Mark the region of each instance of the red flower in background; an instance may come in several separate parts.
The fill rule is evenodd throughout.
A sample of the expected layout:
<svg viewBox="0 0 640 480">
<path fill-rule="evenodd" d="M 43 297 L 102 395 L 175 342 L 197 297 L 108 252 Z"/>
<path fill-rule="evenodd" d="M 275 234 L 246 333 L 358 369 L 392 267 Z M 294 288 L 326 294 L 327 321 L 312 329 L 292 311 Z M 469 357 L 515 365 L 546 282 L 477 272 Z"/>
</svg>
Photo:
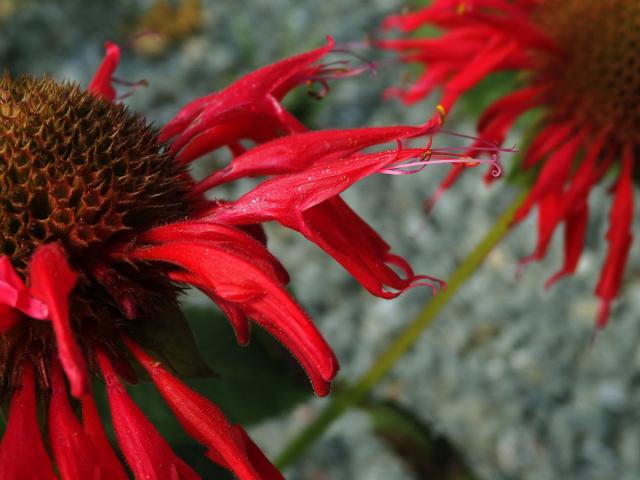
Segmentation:
<svg viewBox="0 0 640 480">
<path fill-rule="evenodd" d="M 469 153 L 488 142 L 501 144 L 517 119 L 527 111 L 543 107 L 544 116 L 533 139 L 524 152 L 522 168 L 537 170 L 536 181 L 527 199 L 516 214 L 516 222 L 525 218 L 534 206 L 538 207 L 538 243 L 528 261 L 543 258 L 556 227 L 564 223 L 565 256 L 564 265 L 546 284 L 551 284 L 561 277 L 574 272 L 582 252 L 588 217 L 588 199 L 590 191 L 608 173 L 616 174 L 607 239 L 610 246 L 595 292 L 601 301 L 596 327 L 605 327 L 612 302 L 618 294 L 632 241 L 631 227 L 633 208 L 632 174 L 640 146 L 640 3 L 633 0 L 466 0 L 435 0 L 432 5 L 416 12 L 387 18 L 383 26 L 410 32 L 427 25 L 439 27 L 444 33 L 436 38 L 411 38 L 379 41 L 380 47 L 398 51 L 404 61 L 422 63 L 427 68 L 409 89 L 389 91 L 410 104 L 428 95 L 438 86 L 443 86 L 442 105 L 448 111 L 464 93 L 493 72 L 508 70 L 523 72 L 524 83 L 520 89 L 506 94 L 487 109 L 478 122 L 479 137 Z M 434 198 L 451 185 L 463 169 L 455 165 Z"/>
<path fill-rule="evenodd" d="M 229 423 L 218 408 L 177 379 L 139 340 L 140 325 L 152 325 L 160 317 L 180 320 L 177 296 L 185 285 L 193 285 L 208 295 L 228 317 L 241 344 L 249 342 L 250 320 L 263 327 L 287 347 L 305 369 L 317 394 L 326 395 L 339 366 L 334 354 L 306 314 L 287 292 L 288 274 L 268 250 L 260 223 L 272 220 L 297 231 L 329 253 L 374 295 L 392 299 L 410 287 L 432 283 L 430 277 L 415 275 L 405 260 L 391 252 L 384 240 L 341 199 L 340 193 L 362 178 L 375 173 L 404 173 L 404 168 L 419 167 L 437 157 L 431 148 L 400 148 L 402 140 L 436 133 L 438 121 L 417 127 L 402 126 L 339 130 L 309 131 L 282 106 L 281 99 L 295 86 L 351 73 L 316 63 L 332 50 L 332 41 L 325 47 L 283 60 L 250 73 L 225 89 L 189 103 L 159 133 L 116 101 L 112 80 L 121 52 L 113 43 L 87 91 L 48 79 L 2 77 L 0 81 L 0 151 L 1 167 L 0 230 L 1 391 L 10 405 L 7 428 L 0 446 L 0 478 L 10 480 L 57 478 L 54 470 L 64 479 L 116 479 L 128 477 L 107 439 L 91 393 L 91 378 L 103 377 L 116 437 L 131 474 L 140 479 L 192 479 L 198 475 L 177 457 L 129 396 L 120 379 L 136 382 L 132 360 L 143 366 L 187 433 L 207 447 L 207 457 L 244 479 L 282 478 L 240 427 Z M 187 172 L 188 163 L 223 146 L 235 154 L 230 164 L 196 183 Z M 237 201 L 209 200 L 202 195 L 216 185 L 251 176 L 269 176 Z M 37 420 L 38 405 L 47 406 L 48 449 L 42 439 Z M 81 420 L 69 403 L 65 375 L 72 395 L 81 405 Z M 366 148 L 391 142 L 399 144 L 388 150 L 366 152 Z"/>
</svg>

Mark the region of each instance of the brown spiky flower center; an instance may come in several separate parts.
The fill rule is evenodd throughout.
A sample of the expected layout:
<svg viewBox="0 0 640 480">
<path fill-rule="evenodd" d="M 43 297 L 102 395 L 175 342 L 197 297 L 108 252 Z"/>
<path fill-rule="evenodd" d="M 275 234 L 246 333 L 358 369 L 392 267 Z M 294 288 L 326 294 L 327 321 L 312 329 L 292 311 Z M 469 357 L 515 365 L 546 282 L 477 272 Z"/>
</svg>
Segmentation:
<svg viewBox="0 0 640 480">
<path fill-rule="evenodd" d="M 59 84 L 52 80 L 26 77 L 14 81 L 6 74 L 0 80 L 0 253 L 11 256 L 15 267 L 22 270 L 38 244 L 60 241 L 74 261 L 91 254 L 116 236 L 145 229 L 157 224 L 169 222 L 185 215 L 188 209 L 184 199 L 187 188 L 182 173 L 157 140 L 156 130 L 147 125 L 142 117 L 131 114 L 124 106 L 99 99 L 73 84 Z"/>
<path fill-rule="evenodd" d="M 565 55 L 544 57 L 541 81 L 548 83 L 551 103 L 555 114 L 567 118 L 574 118 L 576 124 L 594 125 L 599 128 L 608 128 L 620 141 L 640 145 L 640 3 L 636 0 L 547 0 L 541 2 L 536 11 L 536 21 L 543 31 L 552 37 Z"/>
<path fill-rule="evenodd" d="M 53 242 L 61 243 L 79 279 L 69 299 L 71 322 L 77 341 L 89 359 L 96 345 L 111 347 L 118 341 L 120 329 L 124 327 L 132 331 L 163 315 L 177 315 L 176 287 L 168 281 L 161 270 L 137 268 L 125 262 L 113 263 L 105 252 L 113 242 L 134 241 L 136 234 L 155 226 L 186 218 L 191 208 L 185 197 L 191 185 L 186 173 L 158 141 L 156 130 L 148 125 L 142 117 L 130 113 L 125 106 L 99 99 L 74 84 L 59 84 L 52 80 L 27 77 L 14 80 L 6 73 L 0 80 L 0 254 L 8 256 L 25 281 L 29 282 L 28 263 L 38 245 Z M 25 355 L 30 356 L 36 366 L 45 364 L 56 347 L 50 323 L 34 320 L 20 322 L 0 338 L 0 384 L 13 381 L 8 374 L 15 370 L 12 366 Z M 41 369 L 39 378 L 46 384 L 46 369 Z"/>
</svg>

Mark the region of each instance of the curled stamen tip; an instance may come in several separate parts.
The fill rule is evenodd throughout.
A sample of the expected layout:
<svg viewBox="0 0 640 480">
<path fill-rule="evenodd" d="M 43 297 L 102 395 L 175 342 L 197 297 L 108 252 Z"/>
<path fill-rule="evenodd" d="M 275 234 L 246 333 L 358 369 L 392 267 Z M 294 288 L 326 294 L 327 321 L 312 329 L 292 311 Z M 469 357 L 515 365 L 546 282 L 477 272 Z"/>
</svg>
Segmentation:
<svg viewBox="0 0 640 480">
<path fill-rule="evenodd" d="M 492 176 L 496 178 L 501 176 L 502 174 L 502 168 L 499 163 L 496 162 L 492 164 L 492 167 L 490 173 Z"/>
<path fill-rule="evenodd" d="M 133 95 L 137 90 L 141 88 L 145 88 L 149 86 L 149 81 L 146 79 L 142 79 L 132 82 L 120 79 L 114 77 L 111 81 L 115 84 L 122 85 L 130 87 L 130 90 L 127 92 L 118 96 L 116 100 L 122 100 L 127 98 Z"/>
<path fill-rule="evenodd" d="M 324 80 L 320 79 L 308 79 L 305 84 L 307 91 L 307 95 L 317 100 L 321 100 L 325 98 L 328 94 L 330 90 L 328 83 Z M 313 87 L 317 82 L 322 88 L 318 91 L 313 90 Z"/>
</svg>

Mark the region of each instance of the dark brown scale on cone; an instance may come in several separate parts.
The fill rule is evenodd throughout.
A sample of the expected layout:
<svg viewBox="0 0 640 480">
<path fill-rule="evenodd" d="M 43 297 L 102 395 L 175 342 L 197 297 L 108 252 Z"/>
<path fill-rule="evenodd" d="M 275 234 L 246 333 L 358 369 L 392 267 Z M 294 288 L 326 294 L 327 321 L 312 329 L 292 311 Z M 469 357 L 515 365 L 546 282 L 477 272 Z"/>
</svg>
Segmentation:
<svg viewBox="0 0 640 480">
<path fill-rule="evenodd" d="M 79 280 L 69 299 L 71 321 L 76 338 L 90 365 L 97 344 L 111 353 L 122 349 L 119 338 L 123 329 L 135 336 L 136 322 L 150 322 L 161 313 L 175 310 L 179 288 L 167 280 L 159 266 L 152 269 L 137 268 L 125 262 L 112 263 L 103 252 L 110 243 L 122 240 L 135 240 L 135 235 L 152 227 L 185 218 L 191 212 L 186 197 L 191 185 L 187 172 L 176 164 L 163 145 L 158 144 L 156 130 L 146 123 L 143 117 L 131 114 L 124 106 L 99 99 L 74 84 L 58 84 L 54 80 L 25 77 L 15 80 L 5 73 L 0 79 L 0 255 L 9 255 L 16 270 L 27 280 L 29 259 L 38 245 L 58 241 L 64 246 L 70 264 L 79 275 Z M 49 322 L 27 319 L 0 336 L 0 392 L 9 392 L 19 379 L 19 364 L 28 359 L 34 363 L 42 387 L 48 388 L 47 364 L 55 353 L 55 339 Z"/>
<path fill-rule="evenodd" d="M 156 131 L 148 125 L 142 117 L 131 114 L 124 106 L 100 100 L 72 84 L 58 84 L 52 80 L 23 77 L 14 81 L 6 74 L 0 80 L 0 253 L 10 255 L 16 268 L 23 270 L 37 245 L 60 240 L 73 261 L 99 248 L 116 235 L 129 231 L 139 231 L 184 217 L 189 209 L 184 199 L 189 186 L 183 173 L 158 143 Z"/>
<path fill-rule="evenodd" d="M 564 119 L 571 118 L 579 125 L 591 125 L 599 129 L 603 128 L 610 129 L 611 138 L 640 147 L 640 2 L 636 0 L 547 0 L 541 2 L 536 11 L 536 23 L 565 51 L 565 57 L 545 56 L 540 58 L 542 70 L 540 81 L 548 84 L 550 97 L 548 101 L 553 107 L 553 113 Z"/>
</svg>

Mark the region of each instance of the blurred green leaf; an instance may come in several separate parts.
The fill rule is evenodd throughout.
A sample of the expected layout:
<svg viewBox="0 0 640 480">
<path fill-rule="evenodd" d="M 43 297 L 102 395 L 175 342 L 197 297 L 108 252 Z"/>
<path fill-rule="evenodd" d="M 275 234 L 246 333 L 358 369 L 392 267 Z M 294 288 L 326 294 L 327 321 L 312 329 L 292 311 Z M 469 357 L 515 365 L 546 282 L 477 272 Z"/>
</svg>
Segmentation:
<svg viewBox="0 0 640 480">
<path fill-rule="evenodd" d="M 314 98 L 312 93 L 322 88 L 317 86 L 310 85 L 308 86 L 295 89 L 283 99 L 284 108 L 291 113 L 302 123 L 306 125 L 313 124 L 313 117 L 319 112 L 323 106 L 322 98 Z"/>
<path fill-rule="evenodd" d="M 520 80 L 517 75 L 512 72 L 497 72 L 487 76 L 461 97 L 461 108 L 457 111 L 458 118 L 464 118 L 463 116 L 471 115 L 474 122 L 482 112 L 495 101 L 508 93 L 515 91 L 518 87 Z"/>
<path fill-rule="evenodd" d="M 131 333 L 133 338 L 146 348 L 154 351 L 182 378 L 204 377 L 213 376 L 213 371 L 201 356 L 189 324 L 181 310 L 177 307 L 169 307 L 155 317 L 152 322 L 140 322 Z"/>
<path fill-rule="evenodd" d="M 188 382 L 220 406 L 232 421 L 246 425 L 289 411 L 294 406 L 312 395 L 312 390 L 308 380 L 300 366 L 286 350 L 266 332 L 256 328 L 252 333 L 251 343 L 245 347 L 238 346 L 231 328 L 222 314 L 211 308 L 200 308 L 187 309 L 186 314 L 196 334 L 196 341 L 206 361 L 214 367 L 220 378 L 210 380 L 196 379 Z"/>
<path fill-rule="evenodd" d="M 255 329 L 251 343 L 245 347 L 238 346 L 228 321 L 215 308 L 193 307 L 185 312 L 195 336 L 189 330 L 190 340 L 185 340 L 186 335 L 183 324 L 175 332 L 172 338 L 168 332 L 161 335 L 157 332 L 151 337 L 156 343 L 154 350 L 163 352 L 164 356 L 186 367 L 197 357 L 204 366 L 212 365 L 216 372 L 216 378 L 180 378 L 192 387 L 218 405 L 231 421 L 245 426 L 291 410 L 295 405 L 311 396 L 312 389 L 301 368 L 286 350 L 265 332 Z M 170 437 L 176 434 L 171 415 L 153 386 L 145 381 L 132 388 L 132 396 L 160 429 L 169 428 L 162 433 Z M 157 344 L 162 337 L 169 343 L 176 341 L 178 345 L 169 346 Z M 192 349 L 191 356 L 185 349 L 188 345 Z M 193 373 L 200 370 L 192 368 Z"/>
</svg>

